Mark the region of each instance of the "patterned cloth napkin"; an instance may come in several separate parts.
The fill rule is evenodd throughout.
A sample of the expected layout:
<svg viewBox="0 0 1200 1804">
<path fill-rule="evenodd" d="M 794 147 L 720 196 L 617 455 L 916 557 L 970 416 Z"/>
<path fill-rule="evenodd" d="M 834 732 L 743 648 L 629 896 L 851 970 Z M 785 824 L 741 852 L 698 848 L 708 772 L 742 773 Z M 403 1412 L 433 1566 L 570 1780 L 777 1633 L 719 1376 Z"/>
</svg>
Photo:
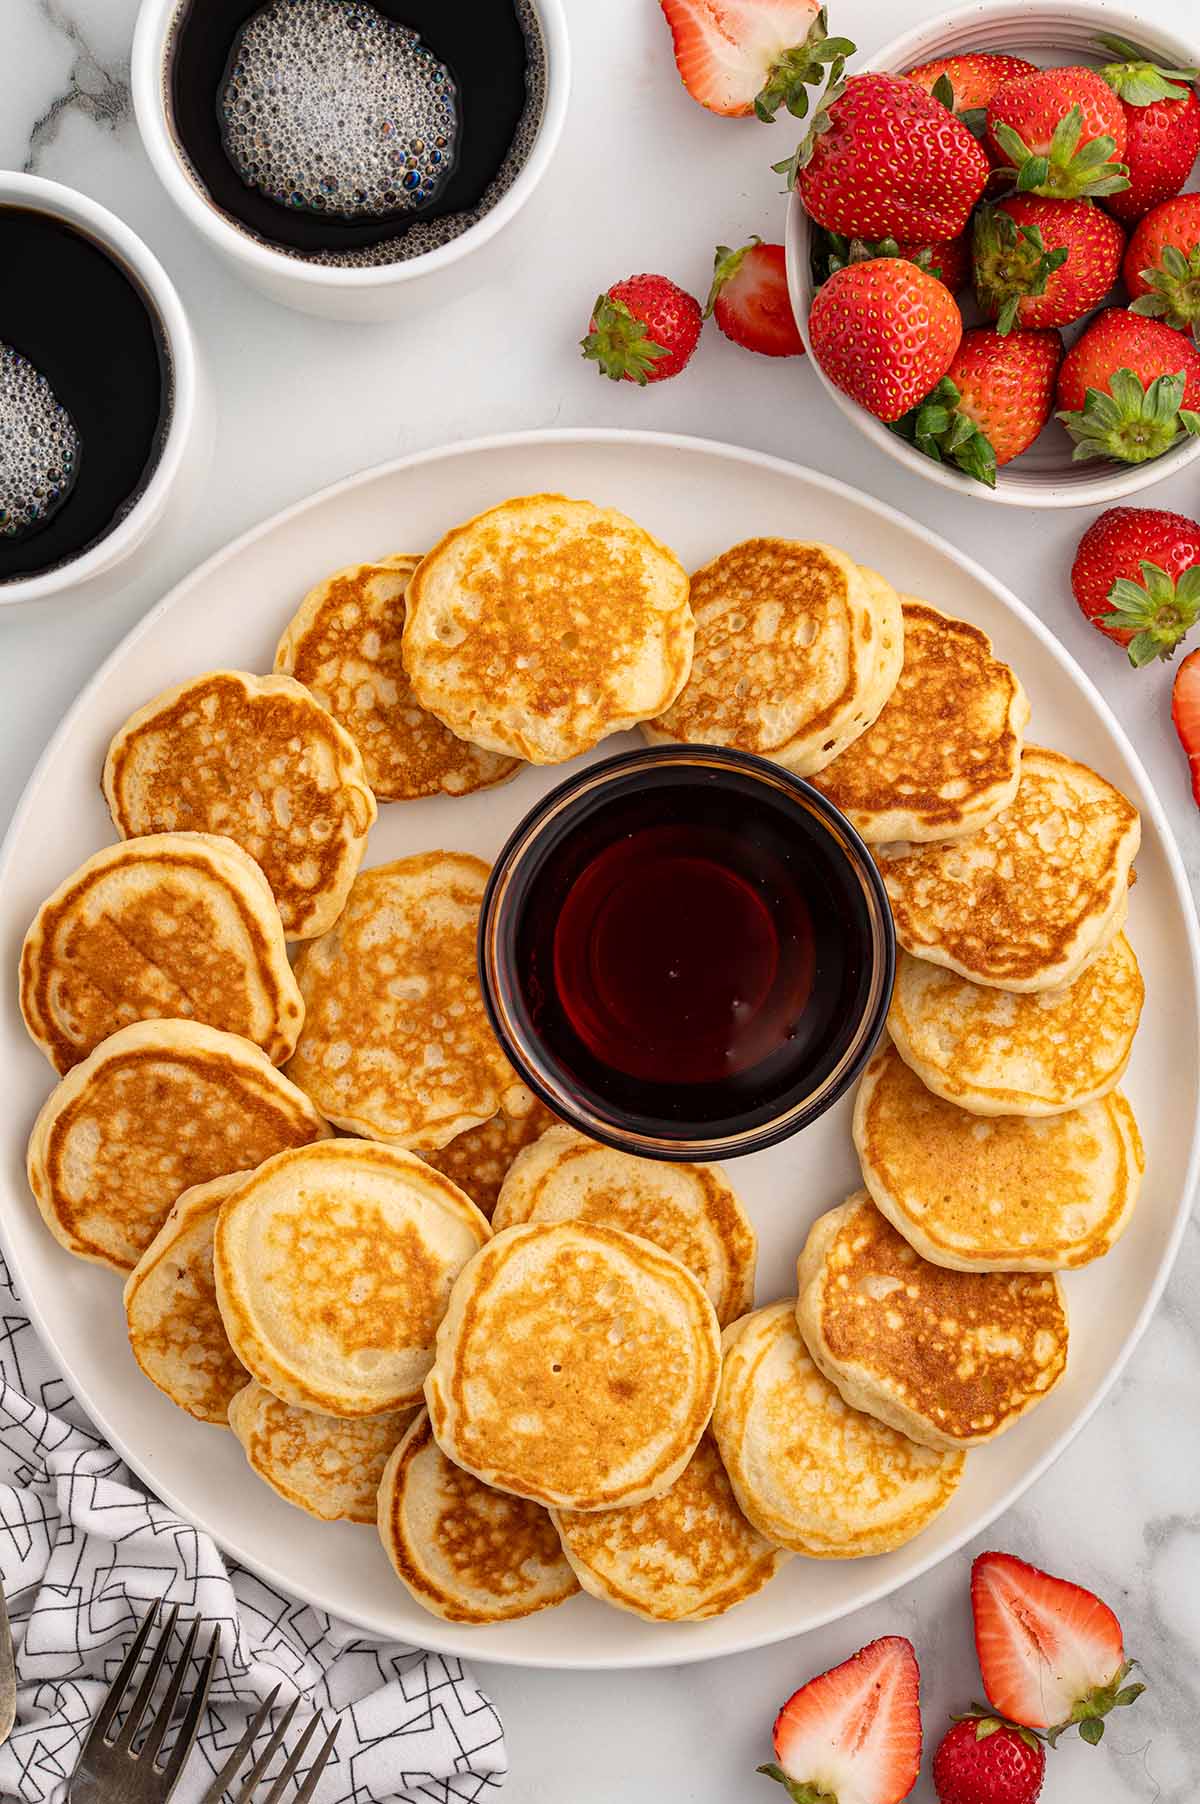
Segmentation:
<svg viewBox="0 0 1200 1804">
<path fill-rule="evenodd" d="M 34 1333 L 0 1258 L 0 1570 L 11 1616 L 16 1659 L 17 1723 L 0 1756 L 0 1799 L 28 1804 L 61 1804 L 83 1739 L 150 1599 L 161 1598 L 222 1627 L 222 1649 L 199 1739 L 174 1797 L 175 1804 L 195 1804 L 237 1743 L 254 1708 L 279 1684 L 278 1711 L 300 1697 L 286 1746 L 293 1745 L 315 1710 L 342 1720 L 338 1742 L 315 1795 L 315 1804 L 450 1804 L 495 1798 L 507 1769 L 502 1729 L 494 1708 L 460 1661 L 399 1645 L 363 1640 L 349 1626 L 286 1596 L 223 1557 L 213 1542 L 149 1495 L 87 1421 Z"/>
</svg>

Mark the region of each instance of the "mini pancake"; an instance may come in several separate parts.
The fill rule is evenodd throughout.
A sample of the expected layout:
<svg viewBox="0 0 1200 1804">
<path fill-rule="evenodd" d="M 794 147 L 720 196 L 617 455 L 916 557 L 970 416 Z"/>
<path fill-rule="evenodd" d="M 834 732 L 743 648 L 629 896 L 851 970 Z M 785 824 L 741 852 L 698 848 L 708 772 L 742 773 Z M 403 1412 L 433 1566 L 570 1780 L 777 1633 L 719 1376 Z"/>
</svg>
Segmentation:
<svg viewBox="0 0 1200 1804">
<path fill-rule="evenodd" d="M 361 859 L 377 810 L 356 744 L 327 710 L 294 678 L 219 669 L 170 688 L 136 711 L 114 737 L 104 765 L 103 788 L 115 824 L 123 839 L 153 833 L 191 830 L 230 836 L 260 865 L 274 895 L 288 939 L 305 939 L 324 933 L 336 920 Z"/>
<path fill-rule="evenodd" d="M 434 1440 L 427 1413 L 422 1410 L 389 1460 L 378 1493 L 377 1521 L 380 1538 L 398 1576 L 421 1606 L 445 1620 L 481 1624 L 517 1619 L 557 1605 L 580 1590 L 547 1511 L 536 1503 L 492 1489 L 447 1459 Z"/>
<path fill-rule="evenodd" d="M 849 1407 L 809 1357 L 797 1325 L 794 1300 L 787 1299 L 758 1310 L 726 1329 L 721 1384 L 712 1429 L 740 1509 L 763 1536 L 781 1547 L 810 1558 L 837 1559 L 883 1554 L 912 1540 L 948 1505 L 961 1479 L 965 1456 L 921 1446 L 874 1418 Z"/>
<path fill-rule="evenodd" d="M 460 1134 L 440 1149 L 421 1154 L 429 1163 L 446 1174 L 467 1193 L 490 1221 L 493 1216 L 503 1181 L 516 1156 L 557 1121 L 556 1115 L 522 1084 L 516 1082 L 506 1093 L 506 1106 L 487 1121 Z"/>
<path fill-rule="evenodd" d="M 287 1072 L 334 1123 L 351 1132 L 424 1151 L 439 1149 L 455 1136 L 489 1119 L 519 1093 L 518 1081 L 490 1028 L 480 991 L 476 961 L 476 926 L 489 866 L 465 853 L 430 852 L 375 867 L 357 877 L 336 927 L 300 952 L 294 969 L 306 1007 L 305 1026 Z"/>
<path fill-rule="evenodd" d="M 987 826 L 962 838 L 910 851 L 886 848 L 878 861 L 891 904 L 898 940 L 907 951 L 984 985 L 1020 992 L 1052 989 L 1070 982 L 1119 930 L 1127 907 L 1131 867 L 1140 843 L 1140 818 L 1121 792 L 1085 766 L 1054 752 L 1027 746 L 1022 757 L 1020 783 L 1015 800 Z"/>
<path fill-rule="evenodd" d="M 138 1019 L 192 1018 L 255 1041 L 276 1065 L 292 1054 L 303 1018 L 303 1004 L 289 964 L 280 917 L 267 881 L 254 861 L 230 838 L 205 834 L 153 834 L 103 848 L 64 881 L 40 908 L 23 945 L 20 975 L 21 1009 L 30 1034 L 62 1075 L 112 1033 Z"/>
<path fill-rule="evenodd" d="M 199 1420 L 227 1427 L 229 1403 L 245 1384 L 248 1376 L 231 1349 L 217 1305 L 213 1273 L 213 1236 L 221 1202 L 248 1174 L 238 1171 L 190 1188 L 175 1201 L 163 1225 L 126 1280 L 123 1294 L 131 1351 L 145 1375 L 173 1402 Z"/>
<path fill-rule="evenodd" d="M 706 1433 L 690 1463 L 667 1492 L 641 1505 L 598 1512 L 551 1511 L 569 1562 L 584 1589 L 602 1601 L 652 1621 L 698 1621 L 721 1615 L 761 1590 L 790 1555 L 761 1536 L 741 1513 L 714 1442 Z"/>
<path fill-rule="evenodd" d="M 403 658 L 416 699 L 459 737 L 504 755 L 543 764 L 563 761 L 665 709 L 682 688 L 690 667 L 694 631 L 687 574 L 671 551 L 618 511 L 557 495 L 533 495 L 506 501 L 449 532 L 423 559 L 408 584 Z"/>
<path fill-rule="evenodd" d="M 408 581 L 421 559 L 397 555 L 377 562 L 348 566 L 322 581 L 307 595 L 282 636 L 275 655 L 275 669 L 301 681 L 347 730 L 360 750 L 368 781 L 378 801 L 399 801 L 440 794 L 461 795 L 502 783 L 514 776 L 520 763 L 459 739 L 415 701 L 403 664 L 401 646 Z"/>
<path fill-rule="evenodd" d="M 1107 1253 L 1128 1225 L 1145 1168 L 1141 1138 L 1129 1103 L 1116 1091 L 1079 1109 L 1042 1119 L 1002 1115 L 983 1120 L 935 1096 L 889 1046 L 872 1058 L 856 1094 L 853 1131 L 866 1185 L 877 1207 L 924 1259 L 961 1271 L 1033 1271 L 1079 1267 Z"/>
<path fill-rule="evenodd" d="M 697 1277 L 712 1302 L 722 1325 L 744 1313 L 753 1303 L 758 1238 L 742 1206 L 719 1166 L 643 1160 L 600 1144 L 565 1125 L 555 1125 L 517 1156 L 502 1187 L 492 1223 L 497 1230 L 528 1221 L 548 1222 L 574 1219 L 619 1228 L 647 1239 L 675 1257 Z"/>
<path fill-rule="evenodd" d="M 901 953 L 888 1018 L 888 1030 L 901 1056 L 933 1093 L 977 1115 L 1050 1115 L 1084 1106 L 1115 1089 L 1127 1067 L 1144 1000 L 1144 986 L 1135 955 L 1124 935 L 1119 935 L 1068 985 L 1030 995 L 1016 995 L 973 984 L 953 973 Z"/>
<path fill-rule="evenodd" d="M 904 653 L 900 600 L 889 584 L 830 545 L 760 537 L 735 546 L 693 575 L 691 593 L 697 628 L 691 675 L 675 703 L 644 728 L 646 739 L 724 745 L 767 757 L 802 775 L 829 765 L 878 715 L 895 687 Z"/>
<path fill-rule="evenodd" d="M 241 1444 L 252 1469 L 285 1501 L 324 1521 L 344 1520 L 364 1524 L 375 1523 L 379 1485 L 388 1460 L 413 1418 L 416 1410 L 409 1409 L 353 1419 L 338 1418 L 282 1402 L 253 1380 L 235 1393 L 228 1406 L 228 1424 Z"/>
<path fill-rule="evenodd" d="M 877 1210 L 867 1193 L 862 1190 L 815 1221 L 798 1262 L 797 1322 L 812 1359 L 852 1408 L 863 1410 L 927 1447 L 959 1450 L 994 1439 L 1045 1398 L 1066 1371 L 1068 1330 L 1065 1301 L 1055 1273 L 954 1271 L 924 1260 Z"/>
<path fill-rule="evenodd" d="M 437 1337 L 437 1355 L 425 1387 L 433 1433 L 449 1457 L 488 1484 L 550 1506 L 590 1511 L 641 1503 L 667 1490 L 690 1460 L 711 1413 L 719 1374 L 720 1338 L 714 1310 L 698 1282 L 682 1265 L 643 1239 L 609 1227 L 573 1222 L 522 1224 L 497 1234 L 459 1277 Z"/>
<path fill-rule="evenodd" d="M 910 596 L 902 596 L 904 662 L 897 685 L 876 721 L 812 781 L 842 811 L 867 842 L 926 842 L 958 837 L 984 826 L 1013 801 L 1018 787 L 1023 736 L 1031 709 L 1015 672 L 994 656 L 990 639 L 981 630 Z"/>
<path fill-rule="evenodd" d="M 191 1020 L 137 1021 L 104 1040 L 53 1089 L 35 1123 L 28 1149 L 28 1179 L 48 1228 L 66 1249 L 86 1259 L 129 1272 L 152 1242 L 177 1198 L 186 1190 L 232 1171 L 252 1168 L 274 1153 L 328 1136 L 330 1130 L 312 1103 L 250 1042 Z"/>
<path fill-rule="evenodd" d="M 411 1153 L 371 1142 L 339 1139 L 269 1159 L 226 1198 L 218 1221 L 213 1252 L 217 1299 L 230 1344 L 249 1373 L 280 1400 L 338 1417 L 356 1417 L 395 1411 L 419 1403 L 423 1381 L 433 1359 L 434 1337 L 455 1278 L 489 1236 L 488 1223 L 455 1185 Z"/>
</svg>

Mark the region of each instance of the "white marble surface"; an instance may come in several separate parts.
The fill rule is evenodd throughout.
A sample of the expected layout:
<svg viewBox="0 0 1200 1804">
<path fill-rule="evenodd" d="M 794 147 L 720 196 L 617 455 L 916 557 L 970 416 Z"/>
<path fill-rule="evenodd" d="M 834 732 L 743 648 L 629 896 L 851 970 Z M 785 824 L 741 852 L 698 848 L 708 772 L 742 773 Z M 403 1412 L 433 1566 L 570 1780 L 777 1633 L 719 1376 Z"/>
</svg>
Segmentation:
<svg viewBox="0 0 1200 1804">
<path fill-rule="evenodd" d="M 219 398 L 218 450 L 203 504 L 138 586 L 89 612 L 66 601 L 0 617 L 0 819 L 7 816 L 43 743 L 75 691 L 135 618 L 194 563 L 264 515 L 349 471 L 400 453 L 494 431 L 552 425 L 631 424 L 731 439 L 815 464 L 866 488 L 941 531 L 1003 577 L 1052 624 L 1118 710 L 1161 789 L 1194 877 L 1200 878 L 1200 827 L 1169 722 L 1169 672 L 1129 673 L 1120 656 L 1077 618 L 1065 580 L 1070 555 L 1087 514 L 1017 515 L 922 485 L 874 454 L 823 401 L 807 369 L 751 358 L 710 330 L 685 377 L 646 392 L 604 382 L 574 354 L 594 294 L 610 280 L 639 268 L 661 268 L 703 295 L 714 242 L 780 236 L 782 205 L 769 164 L 790 150 L 792 126 L 720 121 L 697 110 L 679 88 L 654 0 L 568 0 L 577 72 L 572 107 L 558 161 L 523 218 L 446 287 L 426 286 L 401 325 L 360 329 L 305 320 L 251 296 L 199 243 L 169 206 L 144 157 L 128 103 L 127 62 L 137 0 L 0 0 L 0 163 L 72 183 L 122 214 L 164 260 L 191 311 Z M 1167 1297 L 1115 1392 L 1052 1472 L 986 1538 L 1093 1586 L 1117 1608 L 1152 1689 L 1095 1751 L 1064 1743 L 1045 1789 L 1049 1804 L 1194 1804 L 1200 1781 L 1200 1236 L 1193 1221 Z M 649 1674 L 565 1675 L 490 1668 L 482 1674 L 505 1712 L 517 1804 L 728 1804 L 769 1794 L 752 1769 L 766 1754 L 773 1710 L 795 1685 L 873 1636 L 896 1629 L 912 1636 L 922 1657 L 928 1738 L 979 1688 L 970 1643 L 964 1553 L 900 1596 L 807 1639 L 718 1663 Z M 932 0 L 839 0 L 834 22 L 868 49 L 937 9 Z M 1200 38 L 1193 0 L 1144 0 L 1144 13 Z M 1200 482 L 1194 473 L 1164 483 L 1146 500 L 1196 513 Z M 913 1796 L 933 1798 L 926 1778 Z"/>
</svg>

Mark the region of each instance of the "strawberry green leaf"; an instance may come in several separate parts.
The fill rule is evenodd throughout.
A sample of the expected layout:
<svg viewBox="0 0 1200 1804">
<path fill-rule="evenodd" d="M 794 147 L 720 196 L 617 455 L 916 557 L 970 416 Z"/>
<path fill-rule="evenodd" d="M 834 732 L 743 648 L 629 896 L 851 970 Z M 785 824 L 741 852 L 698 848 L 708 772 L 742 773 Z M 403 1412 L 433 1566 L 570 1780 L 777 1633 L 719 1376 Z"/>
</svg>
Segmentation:
<svg viewBox="0 0 1200 1804">
<path fill-rule="evenodd" d="M 1138 668 L 1156 658 L 1170 659 L 1179 643 L 1200 617 L 1200 565 L 1187 570 L 1176 583 L 1162 567 L 1149 560 L 1140 560 L 1141 582 L 1120 577 L 1108 592 L 1111 612 L 1102 617 L 1102 625 L 1133 633 L 1128 649 L 1131 664 Z M 1107 1708 L 1134 1700 L 1143 1688 L 1135 1685 L 1122 1690 L 1110 1687 L 1094 1696 L 1092 1701 Z"/>
<path fill-rule="evenodd" d="M 1104 457 L 1135 464 L 1163 455 L 1185 436 L 1200 434 L 1200 417 L 1181 410 L 1185 386 L 1184 372 L 1158 377 L 1146 388 L 1132 370 L 1120 369 L 1109 378 L 1109 392 L 1088 387 L 1084 407 L 1077 411 L 1062 410 L 1057 415 L 1075 441 L 1074 461 L 1086 461 Z"/>
<path fill-rule="evenodd" d="M 937 78 L 931 90 L 931 95 L 953 113 L 954 110 L 954 95 L 952 83 L 948 75 L 943 71 Z"/>
<path fill-rule="evenodd" d="M 857 48 L 850 39 L 828 36 L 826 8 L 820 8 L 803 43 L 785 50 L 771 67 L 766 82 L 754 100 L 754 113 L 763 122 L 773 122 L 781 104 L 796 117 L 805 117 L 809 106 L 808 86 L 819 86 L 826 81 L 830 66 L 844 61 Z"/>
<path fill-rule="evenodd" d="M 1103 1737 L 1104 1731 L 1104 1721 L 1100 1718 L 1089 1718 L 1080 1723 L 1079 1728 L 1081 1739 L 1090 1745 L 1097 1745 Z"/>
<path fill-rule="evenodd" d="M 717 246 L 715 251 L 713 277 L 703 311 L 703 317 L 707 319 L 711 316 L 718 297 L 722 289 L 737 273 L 746 254 L 753 248 L 762 243 L 761 237 L 755 234 L 749 242 L 736 250 L 724 245 Z"/>
<path fill-rule="evenodd" d="M 959 407 L 962 394 L 949 376 L 943 378 L 924 400 L 892 424 L 891 429 L 936 463 L 951 462 L 965 474 L 991 488 L 996 486 L 996 460 L 994 448 L 984 433 Z"/>
<path fill-rule="evenodd" d="M 963 109 L 958 115 L 959 119 L 976 138 L 982 140 L 986 134 L 987 118 L 987 109 L 983 107 Z"/>
<path fill-rule="evenodd" d="M 1102 35 L 1097 42 L 1118 60 L 1099 69 L 1100 75 L 1126 104 L 1143 107 L 1164 99 L 1181 100 L 1186 98 L 1189 85 L 1200 79 L 1200 69 L 1193 67 L 1167 68 L 1153 61 L 1144 50 L 1118 37 Z"/>
<path fill-rule="evenodd" d="M 596 301 L 593 311 L 594 327 L 580 342 L 585 359 L 597 362 L 600 372 L 614 380 L 630 377 L 643 387 L 654 362 L 670 354 L 667 349 L 649 337 L 644 322 L 637 318 L 623 302 L 603 293 Z"/>
<path fill-rule="evenodd" d="M 845 92 L 844 72 L 845 55 L 839 52 L 828 66 L 826 86 L 806 132 L 790 157 L 771 166 L 774 172 L 787 177 L 786 193 L 795 187 L 799 172 L 810 161 L 816 138 L 829 130 L 832 123 L 828 110 Z"/>
<path fill-rule="evenodd" d="M 1079 147 L 1083 121 L 1082 108 L 1076 104 L 1058 121 L 1047 155 L 1036 155 L 1011 126 L 999 121 L 993 128 L 993 136 L 1015 174 L 1017 190 L 1060 199 L 1099 196 L 1129 187 L 1128 167 L 1114 160 L 1116 145 L 1110 137 L 1100 136 Z"/>
<path fill-rule="evenodd" d="M 1035 225 L 1018 225 L 1004 208 L 981 207 L 976 215 L 973 238 L 974 283 L 980 307 L 986 317 L 995 317 L 998 332 L 1004 337 L 1017 322 L 1021 299 L 1044 294 L 1050 276 L 1067 261 L 1069 253 L 1065 245 L 1047 253 L 1040 228 Z"/>
<path fill-rule="evenodd" d="M 771 1763 L 759 1766 L 756 1770 L 782 1784 L 795 1804 L 837 1804 L 837 1798 L 813 1785 L 790 1779 L 777 1764 Z"/>
<path fill-rule="evenodd" d="M 1186 253 L 1173 244 L 1163 246 L 1159 265 L 1140 271 L 1142 279 L 1149 284 L 1150 292 L 1137 298 L 1131 305 L 1131 310 L 1144 316 L 1161 318 L 1166 324 L 1181 330 L 1195 329 L 1200 320 L 1200 244 Z"/>
</svg>

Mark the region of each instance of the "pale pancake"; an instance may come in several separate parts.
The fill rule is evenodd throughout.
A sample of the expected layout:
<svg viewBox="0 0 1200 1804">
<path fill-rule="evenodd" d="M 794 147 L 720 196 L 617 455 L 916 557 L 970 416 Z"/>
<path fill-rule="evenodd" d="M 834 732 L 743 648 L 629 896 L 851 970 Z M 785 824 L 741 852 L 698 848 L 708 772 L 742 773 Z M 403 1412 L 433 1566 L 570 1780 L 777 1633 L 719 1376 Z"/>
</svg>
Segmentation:
<svg viewBox="0 0 1200 1804">
<path fill-rule="evenodd" d="M 678 694 L 690 669 L 694 628 L 686 572 L 670 550 L 618 511 L 550 493 L 507 500 L 448 533 L 424 558 L 409 582 L 402 654 L 417 700 L 456 734 L 496 752 L 541 764 L 563 761 L 663 710 Z"/>
<path fill-rule="evenodd" d="M 1018 787 L 1023 736 L 1031 709 L 1016 673 L 994 656 L 990 640 L 981 630 L 910 596 L 902 596 L 903 666 L 895 689 L 877 719 L 831 764 L 812 778 L 816 787 L 842 811 L 867 842 L 927 842 L 956 837 L 982 828 L 1013 801 Z"/>
<path fill-rule="evenodd" d="M 639 1237 L 588 1223 L 518 1225 L 497 1234 L 463 1272 L 452 1292 L 425 1391 L 434 1434 L 449 1457 L 485 1482 L 549 1506 L 589 1510 L 640 1503 L 667 1490 L 690 1460 L 711 1413 L 719 1374 L 720 1342 L 715 1313 L 699 1283 L 678 1262 Z"/>
<path fill-rule="evenodd" d="M 231 837 L 260 865 L 275 898 L 288 939 L 306 939 L 325 932 L 337 918 L 362 857 L 377 810 L 356 744 L 332 716 L 295 678 L 279 674 L 262 677 L 235 670 L 215 670 L 166 690 L 134 713 L 114 736 L 105 762 L 102 785 L 115 824 L 123 839 L 152 833 L 194 830 Z"/>
<path fill-rule="evenodd" d="M 447 1459 L 433 1438 L 427 1413 L 422 1411 L 390 1458 L 379 1489 L 377 1519 L 380 1537 L 397 1574 L 421 1607 L 448 1621 L 482 1624 L 517 1619 L 561 1603 L 580 1590 L 547 1511 L 536 1503 L 492 1489 Z"/>
<path fill-rule="evenodd" d="M 60 884 L 39 910 L 23 942 L 20 973 L 20 1003 L 28 1031 L 62 1075 L 113 1032 L 140 1019 L 191 1018 L 255 1041 L 276 1065 L 291 1056 L 303 1019 L 303 1004 L 289 964 L 281 921 L 271 890 L 259 867 L 232 839 L 204 833 L 152 834 L 103 848 Z"/>
<path fill-rule="evenodd" d="M 814 1222 L 798 1263 L 797 1321 L 811 1357 L 850 1407 L 865 1411 L 929 1448 L 961 1449 L 993 1440 L 1044 1399 L 1067 1370 L 1068 1330 L 1065 1299 L 1054 1272 L 969 1272 L 924 1261 L 861 1191 Z"/>
<path fill-rule="evenodd" d="M 252 1168 L 272 1154 L 326 1137 L 330 1130 L 311 1102 L 251 1042 L 191 1020 L 134 1022 L 103 1041 L 54 1088 L 38 1116 L 28 1146 L 28 1180 L 49 1229 L 65 1248 L 81 1257 L 125 1271 L 132 1269 L 158 1232 L 176 1199 L 187 1189 L 233 1171 Z"/>
<path fill-rule="evenodd" d="M 1022 757 L 1020 782 L 1015 800 L 983 829 L 959 839 L 907 852 L 889 846 L 879 860 L 900 943 L 910 953 L 985 985 L 1020 992 L 1051 989 L 1069 982 L 1119 929 L 1127 906 L 1131 867 L 1140 843 L 1140 820 L 1136 810 L 1119 791 L 1087 767 L 1052 751 L 1027 746 Z"/>
<path fill-rule="evenodd" d="M 1144 1001 L 1144 986 L 1135 955 L 1124 935 L 1119 935 L 1068 985 L 1023 996 L 973 984 L 949 971 L 901 953 L 888 1018 L 889 1033 L 902 1057 L 936 1095 L 977 1115 L 1050 1115 L 1082 1106 L 1114 1090 L 1126 1069 Z"/>
<path fill-rule="evenodd" d="M 228 1406 L 228 1424 L 242 1445 L 251 1468 L 285 1501 L 324 1521 L 344 1520 L 364 1524 L 375 1523 L 379 1485 L 389 1458 L 417 1412 L 413 1408 L 352 1419 L 335 1417 L 282 1402 L 253 1380 L 235 1393 Z"/>
<path fill-rule="evenodd" d="M 1084 1265 L 1108 1252 L 1127 1226 L 1136 1202 L 1144 1167 L 1142 1143 L 1132 1110 L 1118 1091 L 1078 1109 L 1042 1119 L 1005 1115 L 983 1120 L 932 1094 L 890 1045 L 873 1056 L 856 1093 L 853 1131 L 866 1185 L 877 1207 L 923 1258 L 954 1269 L 979 1271 L 1067 1269 Z"/>
<path fill-rule="evenodd" d="M 356 879 L 341 918 L 330 932 L 301 951 L 294 968 L 306 1008 L 305 1025 L 287 1072 L 334 1123 L 350 1132 L 421 1150 L 440 1148 L 456 1135 L 489 1119 L 517 1093 L 518 1080 L 494 1037 L 485 1011 L 476 968 L 476 926 L 489 866 L 467 854 L 432 851 L 369 869 Z"/>
<path fill-rule="evenodd" d="M 459 739 L 415 700 L 401 656 L 406 588 L 420 557 L 397 556 L 343 568 L 313 587 L 287 626 L 276 650 L 274 669 L 297 677 L 338 720 L 359 746 L 368 782 L 378 800 L 397 801 L 439 794 L 462 795 L 508 781 L 519 769 L 519 762 Z"/>
<path fill-rule="evenodd" d="M 781 1547 L 810 1558 L 837 1559 L 881 1554 L 903 1545 L 925 1529 L 951 1499 L 963 1473 L 964 1455 L 922 1447 L 874 1418 L 850 1408 L 810 1359 L 797 1325 L 794 1300 L 787 1299 L 757 1310 L 725 1330 L 723 1371 L 712 1428 L 739 1507 L 763 1536 Z"/>
<path fill-rule="evenodd" d="M 213 1237 L 221 1203 L 247 1174 L 239 1171 L 193 1187 L 178 1197 L 164 1223 L 128 1277 L 123 1294 L 131 1350 L 143 1372 L 171 1401 L 201 1421 L 227 1427 L 230 1401 L 247 1382 L 247 1374 L 233 1353 L 217 1306 L 213 1273 Z"/>
<path fill-rule="evenodd" d="M 598 1512 L 552 1511 L 564 1552 L 583 1588 L 598 1599 L 651 1621 L 700 1621 L 721 1615 L 761 1590 L 790 1555 L 761 1536 L 741 1513 L 715 1444 L 706 1432 L 688 1466 L 666 1493 L 641 1505 Z"/>
<path fill-rule="evenodd" d="M 463 1193 L 413 1154 L 371 1142 L 341 1138 L 274 1157 L 254 1172 L 225 1200 L 216 1228 L 214 1260 L 218 1303 L 233 1350 L 251 1375 L 282 1401 L 335 1416 L 352 1417 L 395 1411 L 419 1402 L 423 1380 L 433 1360 L 434 1338 L 455 1278 L 489 1236 L 488 1224 Z"/>
<path fill-rule="evenodd" d="M 899 598 L 889 584 L 830 545 L 759 537 L 735 546 L 693 575 L 691 593 L 697 628 L 691 675 L 675 703 L 643 728 L 647 739 L 723 745 L 767 757 L 804 776 L 823 768 L 872 723 L 884 706 L 898 679 L 903 655 L 903 632 Z"/>
<path fill-rule="evenodd" d="M 753 1303 L 757 1249 L 756 1231 L 719 1166 L 648 1161 L 599 1144 L 566 1125 L 554 1125 L 517 1156 L 504 1182 L 493 1217 L 496 1230 L 528 1221 L 549 1222 L 576 1220 L 618 1228 L 647 1239 L 673 1255 L 697 1277 L 712 1302 L 722 1326 L 746 1311 Z"/>
<path fill-rule="evenodd" d="M 460 1134 L 440 1149 L 421 1154 L 437 1169 L 442 1171 L 464 1190 L 488 1218 L 492 1219 L 503 1181 L 516 1156 L 557 1121 L 557 1116 L 522 1084 L 514 1083 L 506 1093 L 505 1107 L 487 1121 Z"/>
</svg>

